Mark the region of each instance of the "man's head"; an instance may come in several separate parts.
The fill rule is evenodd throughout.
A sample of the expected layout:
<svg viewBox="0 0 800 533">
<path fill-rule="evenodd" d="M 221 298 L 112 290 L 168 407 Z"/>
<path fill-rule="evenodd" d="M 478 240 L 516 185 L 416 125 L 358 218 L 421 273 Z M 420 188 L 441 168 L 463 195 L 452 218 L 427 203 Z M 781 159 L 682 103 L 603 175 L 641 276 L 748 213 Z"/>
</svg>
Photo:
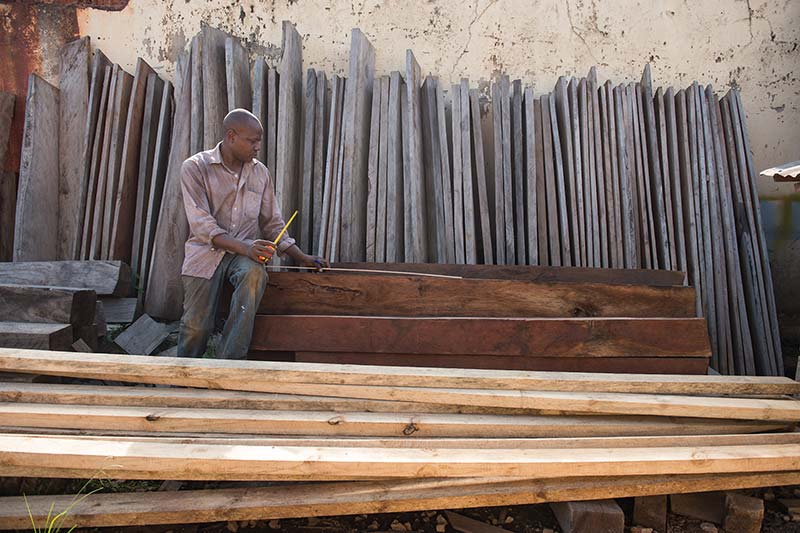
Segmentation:
<svg viewBox="0 0 800 533">
<path fill-rule="evenodd" d="M 223 122 L 224 137 L 223 138 L 223 144 L 237 160 L 243 163 L 247 162 L 256 157 L 261 144 L 263 129 L 259 120 L 255 115 L 244 109 L 235 109 L 227 114 Z"/>
</svg>

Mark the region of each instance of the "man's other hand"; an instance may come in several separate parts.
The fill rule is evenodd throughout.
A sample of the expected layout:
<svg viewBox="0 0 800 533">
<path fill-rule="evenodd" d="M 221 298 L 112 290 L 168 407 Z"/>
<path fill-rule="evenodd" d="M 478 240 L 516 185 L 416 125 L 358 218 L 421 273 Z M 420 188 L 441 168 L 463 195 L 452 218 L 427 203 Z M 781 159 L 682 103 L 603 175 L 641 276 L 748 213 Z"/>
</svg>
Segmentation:
<svg viewBox="0 0 800 533">
<path fill-rule="evenodd" d="M 255 240 L 249 247 L 247 256 L 259 263 L 265 263 L 269 261 L 276 251 L 276 245 L 270 241 L 264 240 Z"/>
<path fill-rule="evenodd" d="M 318 256 L 312 256 L 304 254 L 304 257 L 301 262 L 302 266 L 313 268 L 320 272 L 324 268 L 329 268 L 329 262 L 323 258 Z"/>
</svg>

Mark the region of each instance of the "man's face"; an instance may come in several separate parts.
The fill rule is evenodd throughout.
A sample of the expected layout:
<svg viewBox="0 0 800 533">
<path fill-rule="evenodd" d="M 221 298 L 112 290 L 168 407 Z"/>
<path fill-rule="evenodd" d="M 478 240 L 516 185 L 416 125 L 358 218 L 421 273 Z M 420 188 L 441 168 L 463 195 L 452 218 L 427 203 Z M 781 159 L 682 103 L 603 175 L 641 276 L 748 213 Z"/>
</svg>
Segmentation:
<svg viewBox="0 0 800 533">
<path fill-rule="evenodd" d="M 245 162 L 249 161 L 257 156 L 261 144 L 262 134 L 262 128 L 256 123 L 242 125 L 229 129 L 226 133 L 226 138 L 228 146 L 238 161 Z"/>
</svg>

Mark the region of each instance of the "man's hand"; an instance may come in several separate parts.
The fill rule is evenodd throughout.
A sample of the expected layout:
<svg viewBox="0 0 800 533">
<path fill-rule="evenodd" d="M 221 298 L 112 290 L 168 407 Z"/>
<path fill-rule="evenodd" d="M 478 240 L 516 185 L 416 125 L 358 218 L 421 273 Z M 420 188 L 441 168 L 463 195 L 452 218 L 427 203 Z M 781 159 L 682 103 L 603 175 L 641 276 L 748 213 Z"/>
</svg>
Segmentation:
<svg viewBox="0 0 800 533">
<path fill-rule="evenodd" d="M 312 256 L 304 254 L 304 256 L 300 262 L 302 266 L 314 268 L 318 271 L 320 271 L 324 268 L 329 268 L 329 264 L 328 261 L 321 257 L 316 256 Z"/>
<path fill-rule="evenodd" d="M 276 245 L 270 241 L 264 240 L 256 240 L 248 247 L 247 256 L 258 263 L 265 263 L 269 261 L 276 251 Z"/>
</svg>

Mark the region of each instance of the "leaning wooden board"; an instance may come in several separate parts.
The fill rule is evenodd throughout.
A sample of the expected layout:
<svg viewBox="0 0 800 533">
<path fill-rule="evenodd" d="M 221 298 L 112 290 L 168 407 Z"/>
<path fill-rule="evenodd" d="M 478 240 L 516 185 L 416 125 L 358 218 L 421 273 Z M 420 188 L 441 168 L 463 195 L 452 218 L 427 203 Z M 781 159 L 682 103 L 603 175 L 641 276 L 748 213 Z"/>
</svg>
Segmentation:
<svg viewBox="0 0 800 533">
<path fill-rule="evenodd" d="M 486 355 L 501 355 L 527 357 L 629 357 L 652 356 L 708 358 L 710 354 L 705 319 L 666 319 L 597 318 L 591 319 L 469 318 L 431 318 L 300 315 L 258 315 L 255 320 L 251 349 L 291 352 L 308 351 L 373 353 Z"/>
<path fill-rule="evenodd" d="M 57 261 L 51 262 L 37 261 L 35 262 L 0 262 L 0 278 L 3 284 L 54 286 L 91 289 L 95 291 L 98 296 L 126 296 L 130 290 L 131 269 L 124 263 L 116 261 Z"/>
<path fill-rule="evenodd" d="M 694 317 L 694 289 L 686 287 L 633 286 L 591 283 L 545 283 L 511 280 L 477 279 L 454 279 L 410 276 L 358 275 L 327 273 L 271 272 L 266 293 L 259 308 L 260 314 L 327 314 L 372 316 L 511 317 L 625 317 Z M 475 298 L 465 298 L 464 294 L 473 294 Z"/>
</svg>

